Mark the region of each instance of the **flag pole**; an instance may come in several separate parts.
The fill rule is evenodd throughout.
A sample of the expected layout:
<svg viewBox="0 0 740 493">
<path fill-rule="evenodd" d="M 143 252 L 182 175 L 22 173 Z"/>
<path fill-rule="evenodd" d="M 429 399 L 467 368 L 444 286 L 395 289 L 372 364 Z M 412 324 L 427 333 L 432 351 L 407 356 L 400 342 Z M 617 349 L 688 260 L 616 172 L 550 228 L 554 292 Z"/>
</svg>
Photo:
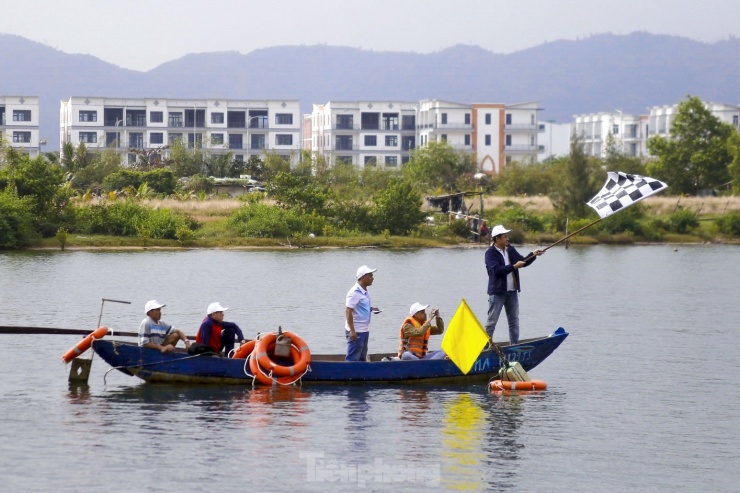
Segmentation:
<svg viewBox="0 0 740 493">
<path fill-rule="evenodd" d="M 605 218 L 601 217 L 574 232 L 569 234 L 556 242 L 551 244 L 543 249 L 542 250 L 543 252 L 561 243 L 569 238 L 594 225 Z M 530 253 L 523 261 L 528 261 L 532 256 Z"/>
</svg>

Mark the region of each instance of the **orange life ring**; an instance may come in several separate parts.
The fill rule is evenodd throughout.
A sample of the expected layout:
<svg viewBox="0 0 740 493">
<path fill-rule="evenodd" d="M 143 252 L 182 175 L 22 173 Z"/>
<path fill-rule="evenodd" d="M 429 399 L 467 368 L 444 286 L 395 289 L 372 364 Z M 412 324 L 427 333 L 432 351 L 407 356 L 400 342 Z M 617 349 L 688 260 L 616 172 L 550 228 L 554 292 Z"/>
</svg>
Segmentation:
<svg viewBox="0 0 740 493">
<path fill-rule="evenodd" d="M 241 345 L 233 354 L 232 358 L 239 359 L 245 359 L 251 354 L 254 349 L 256 345 L 256 340 L 251 340 L 246 343 Z"/>
<path fill-rule="evenodd" d="M 293 366 L 285 366 L 277 364 L 270 358 L 269 352 L 274 349 L 277 338 L 277 334 L 273 333 L 269 333 L 262 336 L 257 343 L 255 353 L 260 366 L 267 372 L 271 372 L 278 377 L 300 375 L 306 371 L 311 359 L 311 354 L 307 344 L 302 339 L 292 332 L 284 332 L 283 335 L 291 339 L 291 358 L 293 362 Z M 297 352 L 292 351 L 295 348 Z"/>
<path fill-rule="evenodd" d="M 249 365 L 253 376 L 261 383 L 265 385 L 273 385 L 273 379 L 263 370 L 253 352 L 249 357 Z M 294 383 L 302 377 L 302 373 L 294 376 L 275 377 L 275 381 L 282 385 L 289 385 Z M 297 349 L 291 346 L 291 353 L 298 353 Z"/>
<path fill-rule="evenodd" d="M 494 380 L 490 382 L 490 390 L 494 391 L 514 390 L 523 391 L 547 390 L 547 384 L 543 381 L 539 380 L 523 381 L 525 382 L 517 381 L 510 381 Z"/>
<path fill-rule="evenodd" d="M 103 338 L 108 332 L 108 327 L 101 326 L 81 340 L 78 344 L 71 348 L 62 356 L 62 360 L 66 363 L 68 363 L 83 353 L 91 347 L 93 340 Z"/>
</svg>

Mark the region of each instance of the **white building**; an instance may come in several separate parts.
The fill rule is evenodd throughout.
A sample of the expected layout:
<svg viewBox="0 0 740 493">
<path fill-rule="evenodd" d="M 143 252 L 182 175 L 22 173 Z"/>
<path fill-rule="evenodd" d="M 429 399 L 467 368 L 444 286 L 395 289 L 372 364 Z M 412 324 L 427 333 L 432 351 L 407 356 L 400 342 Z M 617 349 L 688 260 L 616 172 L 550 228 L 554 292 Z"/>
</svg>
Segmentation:
<svg viewBox="0 0 740 493">
<path fill-rule="evenodd" d="M 480 171 L 490 174 L 499 173 L 508 162 L 535 162 L 539 153 L 544 151 L 544 146 L 538 145 L 537 136 L 544 128 L 537 121 L 538 104 L 532 103 L 510 105 L 478 103 L 466 104 L 427 99 L 417 103 L 394 101 L 329 102 L 322 105 L 314 104 L 312 114 L 304 116 L 304 149 L 334 160 L 339 160 L 362 166 L 380 164 L 387 167 L 395 167 L 408 161 L 411 149 L 433 142 L 447 142 L 456 150 L 471 153 L 475 158 Z"/>
<path fill-rule="evenodd" d="M 651 137 L 658 136 L 669 137 L 672 123 L 678 110 L 678 104 L 648 107 L 649 115 L 634 115 L 624 114 L 620 111 L 592 113 L 574 116 L 575 120 L 571 127 L 572 131 L 583 139 L 585 154 L 605 158 L 607 149 L 607 143 L 610 138 L 618 150 L 625 155 L 636 157 L 649 157 L 647 142 Z M 704 104 L 712 115 L 740 130 L 740 107 L 726 104 L 709 102 Z"/>
<path fill-rule="evenodd" d="M 637 115 L 625 114 L 619 110 L 612 112 L 603 112 L 579 115 L 575 115 L 575 121 L 571 130 L 583 140 L 585 154 L 602 158 L 606 156 L 609 143 L 611 141 L 616 150 L 627 156 L 640 157 L 647 155 L 646 138 L 648 119 L 646 115 Z"/>
<path fill-rule="evenodd" d="M 538 142 L 546 150 L 538 155 L 538 160 L 542 162 L 552 158 L 556 158 L 568 155 L 570 152 L 570 137 L 572 132 L 570 123 L 565 123 L 559 124 L 552 121 L 547 121 L 541 124 L 544 129 L 538 136 Z"/>
<path fill-rule="evenodd" d="M 76 146 L 83 142 L 90 150 L 112 148 L 127 156 L 129 164 L 135 160 L 134 150 L 160 150 L 166 157 L 169 144 L 178 139 L 192 149 L 195 145 L 205 152 L 223 154 L 231 152 L 236 160 L 248 160 L 250 156 L 260 156 L 264 151 L 275 152 L 295 163 L 300 157 L 300 109 L 298 100 L 257 100 L 130 98 L 74 97 L 62 102 L 60 108 L 60 141 L 62 145 L 68 142 Z"/>
<path fill-rule="evenodd" d="M 673 120 L 678 110 L 678 104 L 666 105 L 649 107 L 648 126 L 648 138 L 657 135 L 667 137 L 669 133 Z M 740 106 L 731 105 L 720 103 L 704 102 L 705 107 L 709 110 L 711 114 L 719 119 L 723 122 L 734 126 L 736 129 L 740 130 Z"/>
<path fill-rule="evenodd" d="M 325 157 L 330 162 L 344 162 L 362 166 L 369 165 L 378 165 L 392 168 L 409 161 L 410 151 L 416 147 L 416 112 L 414 103 L 395 101 L 372 101 L 338 102 L 331 101 L 325 104 L 314 104 L 312 114 L 304 116 L 304 149 Z"/>
<path fill-rule="evenodd" d="M 40 152 L 40 146 L 47 143 L 39 137 L 39 98 L 35 96 L 0 96 L 0 143 L 21 150 L 33 158 L 38 156 Z"/>
</svg>

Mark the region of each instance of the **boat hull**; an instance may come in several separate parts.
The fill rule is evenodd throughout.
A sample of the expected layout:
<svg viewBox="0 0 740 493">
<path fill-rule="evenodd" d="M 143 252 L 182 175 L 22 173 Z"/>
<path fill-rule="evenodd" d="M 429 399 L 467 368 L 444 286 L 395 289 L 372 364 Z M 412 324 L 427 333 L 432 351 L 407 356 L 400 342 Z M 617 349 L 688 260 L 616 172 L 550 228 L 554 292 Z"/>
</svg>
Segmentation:
<svg viewBox="0 0 740 493">
<path fill-rule="evenodd" d="M 463 374 L 451 360 L 379 361 L 383 355 L 371 355 L 371 362 L 348 362 L 338 355 L 327 356 L 315 355 L 309 366 L 309 370 L 300 381 L 304 384 L 315 383 L 331 383 L 342 384 L 379 382 L 406 383 L 469 383 L 485 381 L 498 373 L 501 361 L 495 351 L 487 350 L 482 352 L 467 375 Z M 134 343 L 103 339 L 93 341 L 93 350 L 113 368 L 148 382 L 186 383 L 197 384 L 249 384 L 253 382 L 246 359 L 234 359 L 203 355 L 191 356 L 184 352 L 174 352 L 163 354 L 156 350 L 140 347 Z M 560 327 L 549 336 L 521 341 L 517 344 L 501 347 L 508 361 L 517 361 L 529 372 L 547 358 L 569 335 Z"/>
</svg>

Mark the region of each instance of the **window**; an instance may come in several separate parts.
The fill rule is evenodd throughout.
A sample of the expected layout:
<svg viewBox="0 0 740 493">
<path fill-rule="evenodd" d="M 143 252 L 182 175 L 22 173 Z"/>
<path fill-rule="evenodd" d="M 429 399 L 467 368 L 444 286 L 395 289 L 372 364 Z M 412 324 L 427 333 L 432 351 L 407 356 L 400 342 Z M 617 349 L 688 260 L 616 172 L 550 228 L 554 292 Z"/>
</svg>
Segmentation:
<svg viewBox="0 0 740 493">
<path fill-rule="evenodd" d="M 402 156 L 402 164 L 405 164 L 409 162 L 410 160 L 410 156 Z"/>
<path fill-rule="evenodd" d="M 373 135 L 368 135 L 364 136 L 364 145 L 367 146 L 376 146 L 377 144 L 377 136 Z"/>
<path fill-rule="evenodd" d="M 161 111 L 151 111 L 150 114 L 150 122 L 153 123 L 163 123 L 163 112 Z"/>
<path fill-rule="evenodd" d="M 119 137 L 117 132 L 106 132 L 106 147 L 119 147 Z"/>
<path fill-rule="evenodd" d="M 367 166 L 375 166 L 377 165 L 377 161 L 375 156 L 365 156 L 364 159 L 364 165 Z"/>
<path fill-rule="evenodd" d="M 250 137 L 250 149 L 257 150 L 265 149 L 265 134 L 250 134 L 249 139 Z"/>
<path fill-rule="evenodd" d="M 471 141 L 470 134 L 465 134 L 464 139 L 464 145 L 469 146 Z"/>
<path fill-rule="evenodd" d="M 485 123 L 486 125 L 490 125 L 491 123 L 491 115 L 492 114 L 489 113 L 485 114 Z"/>
<path fill-rule="evenodd" d="M 81 110 L 79 112 L 79 121 L 82 122 L 97 122 L 97 111 L 93 111 Z"/>
<path fill-rule="evenodd" d="M 353 129 L 353 115 L 336 115 L 336 129 Z"/>
<path fill-rule="evenodd" d="M 276 137 L 276 145 L 292 145 L 293 143 L 293 135 L 291 134 L 277 134 Z"/>
<path fill-rule="evenodd" d="M 385 159 L 385 163 L 386 167 L 396 167 L 398 164 L 398 157 L 396 156 L 386 156 Z"/>
<path fill-rule="evenodd" d="M 79 141 L 82 143 L 97 143 L 97 133 L 95 132 L 79 132 Z"/>
<path fill-rule="evenodd" d="M 152 132 L 154 133 L 150 133 L 150 143 L 153 144 L 163 144 L 163 133 L 161 132 Z"/>
<path fill-rule="evenodd" d="M 293 114 L 289 113 L 276 113 L 275 116 L 275 122 L 276 124 L 287 125 L 292 125 L 293 123 Z"/>
<path fill-rule="evenodd" d="M 177 142 L 182 142 L 182 134 L 180 133 L 170 133 L 168 136 L 168 141 L 170 145 L 174 144 Z"/>
<path fill-rule="evenodd" d="M 13 121 L 20 122 L 27 121 L 31 121 L 31 110 L 13 110 Z"/>
<path fill-rule="evenodd" d="M 350 164 L 352 164 L 352 157 L 350 156 L 337 156 L 337 163 Z"/>
<path fill-rule="evenodd" d="M 733 115 L 733 125 L 737 126 L 739 122 L 739 116 L 737 115 Z"/>
<path fill-rule="evenodd" d="M 352 136 L 344 136 L 340 135 L 336 137 L 336 145 L 335 150 L 352 150 L 353 145 L 352 140 Z"/>
<path fill-rule="evenodd" d="M 222 133 L 212 133 L 210 139 L 211 144 L 214 145 L 222 145 L 224 142 L 224 134 Z"/>
<path fill-rule="evenodd" d="M 467 126 L 468 125 L 471 123 L 471 117 L 470 113 L 466 113 L 464 117 L 464 122 Z"/>
<path fill-rule="evenodd" d="M 490 146 L 491 144 L 491 135 L 485 135 L 485 144 L 486 146 Z"/>
<path fill-rule="evenodd" d="M 243 136 L 240 134 L 230 134 L 229 137 L 229 148 L 232 149 L 242 149 L 243 147 Z"/>
<path fill-rule="evenodd" d="M 415 148 L 415 137 L 413 136 L 403 136 L 402 139 L 402 150 L 407 151 Z"/>
<path fill-rule="evenodd" d="M 144 141 L 143 136 L 144 134 L 139 132 L 129 133 L 129 147 L 134 148 L 144 148 Z"/>
<path fill-rule="evenodd" d="M 441 134 L 441 141 L 443 142 L 447 142 L 447 134 Z"/>
<path fill-rule="evenodd" d="M 383 113 L 383 129 L 388 130 L 398 130 L 399 120 L 398 113 Z"/>
<path fill-rule="evenodd" d="M 505 124 L 507 125 L 511 125 L 512 123 L 512 115 L 507 113 L 505 116 Z"/>
<path fill-rule="evenodd" d="M 215 112 L 211 113 L 211 123 L 214 124 L 223 124 L 224 122 L 224 113 L 222 112 Z"/>
<path fill-rule="evenodd" d="M 446 125 L 448 122 L 448 117 L 447 113 L 442 113 L 441 116 L 441 124 Z"/>
<path fill-rule="evenodd" d="M 620 125 L 616 124 L 614 126 L 613 124 L 612 134 L 617 135 L 619 134 L 619 126 Z"/>
<path fill-rule="evenodd" d="M 385 136 L 385 145 L 389 147 L 397 147 L 398 145 L 398 137 L 395 135 L 387 135 L 389 136 Z"/>
<path fill-rule="evenodd" d="M 183 127 L 183 113 L 181 112 L 170 112 L 168 116 L 169 118 L 169 123 L 168 123 L 170 127 Z"/>
<path fill-rule="evenodd" d="M 405 115 L 403 116 L 402 117 L 402 130 L 415 130 L 415 115 Z"/>
<path fill-rule="evenodd" d="M 505 138 L 505 145 L 507 146 L 511 146 L 512 144 L 512 140 L 511 135 L 506 135 Z"/>
<path fill-rule="evenodd" d="M 30 143 L 31 139 L 31 132 L 13 132 L 13 142 L 16 143 Z"/>
</svg>

